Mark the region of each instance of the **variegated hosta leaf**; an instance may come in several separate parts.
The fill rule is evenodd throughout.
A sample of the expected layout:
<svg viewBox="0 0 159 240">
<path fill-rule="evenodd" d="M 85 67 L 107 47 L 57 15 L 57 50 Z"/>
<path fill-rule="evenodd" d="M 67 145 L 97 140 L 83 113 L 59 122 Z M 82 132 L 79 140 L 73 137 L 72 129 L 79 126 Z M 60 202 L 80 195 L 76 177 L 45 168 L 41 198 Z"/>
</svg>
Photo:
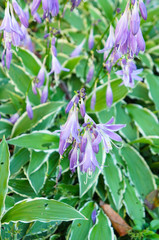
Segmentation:
<svg viewBox="0 0 159 240">
<path fill-rule="evenodd" d="M 123 181 L 122 176 L 121 170 L 120 169 L 115 158 L 115 155 L 111 154 L 107 154 L 104 167 L 103 170 L 103 174 L 105 182 L 105 184 L 108 188 L 110 193 L 111 193 L 112 198 L 117 210 L 119 210 L 120 209 L 122 205 L 122 201 L 124 189 Z"/>
<path fill-rule="evenodd" d="M 5 140 L 5 138 L 4 137 L 0 145 L 0 179 L 1 177 L 0 184 L 0 219 L 4 211 L 5 207 L 5 201 L 8 189 L 9 173 L 9 153 L 8 146 Z"/>
<path fill-rule="evenodd" d="M 132 182 L 141 198 L 141 199 L 145 199 L 146 196 L 152 191 L 156 188 L 155 180 L 153 175 L 149 167 L 146 162 L 140 154 L 133 148 L 128 145 L 125 145 L 121 150 L 121 155 L 123 158 L 127 166 L 127 173 L 131 181 Z"/>
<path fill-rule="evenodd" d="M 102 210 L 101 209 L 97 217 L 96 223 L 92 228 L 89 233 L 88 239 L 90 240 L 105 239 L 110 240 L 114 240 L 114 232 L 112 226 L 111 228 L 111 223 L 107 216 L 104 214 Z"/>
<path fill-rule="evenodd" d="M 2 224 L 7 223 L 11 221 L 16 222 L 21 221 L 26 222 L 30 222 L 38 220 L 42 222 L 59 221 L 70 221 L 76 219 L 85 219 L 84 215 L 76 210 L 70 206 L 64 203 L 59 202 L 55 200 L 50 200 L 43 198 L 36 198 L 34 199 L 30 199 L 21 201 L 16 204 L 5 213 L 2 219 Z"/>
<path fill-rule="evenodd" d="M 88 219 L 86 220 L 76 220 L 72 223 L 71 230 L 71 234 L 69 240 L 75 240 L 73 239 L 80 240 L 86 240 L 88 239 L 88 235 L 90 230 L 93 225 L 93 222 L 91 218 L 91 215 L 96 206 L 93 202 L 88 202 L 80 209 L 80 213 L 81 213 Z"/>
</svg>

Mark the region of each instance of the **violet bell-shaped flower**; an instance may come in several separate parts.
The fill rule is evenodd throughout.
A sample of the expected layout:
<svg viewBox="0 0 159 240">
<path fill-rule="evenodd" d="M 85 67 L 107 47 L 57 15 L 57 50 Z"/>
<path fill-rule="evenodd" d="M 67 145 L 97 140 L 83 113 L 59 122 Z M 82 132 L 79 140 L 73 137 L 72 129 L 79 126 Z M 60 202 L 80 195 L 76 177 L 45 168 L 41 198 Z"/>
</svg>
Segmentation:
<svg viewBox="0 0 159 240">
<path fill-rule="evenodd" d="M 28 116 L 30 119 L 31 121 L 33 118 L 33 111 L 31 105 L 31 104 L 28 97 L 26 99 L 26 109 Z"/>
<path fill-rule="evenodd" d="M 112 105 L 113 101 L 113 94 L 110 83 L 109 81 L 108 84 L 106 92 L 106 102 L 109 109 Z"/>
<path fill-rule="evenodd" d="M 49 17 L 49 13 L 50 14 L 54 17 L 58 15 L 59 11 L 59 5 L 58 0 L 42 0 L 42 5 L 44 12 L 44 18 Z"/>
<path fill-rule="evenodd" d="M 70 169 L 72 172 L 73 173 L 74 173 L 77 166 L 77 162 L 78 152 L 77 153 L 78 148 L 78 144 L 76 143 L 74 147 L 73 146 L 73 150 L 72 148 L 69 154 L 70 165 Z"/>
<path fill-rule="evenodd" d="M 142 78 L 139 76 L 137 75 L 139 74 L 144 70 L 142 69 L 138 69 L 137 71 L 137 68 L 134 62 L 132 61 L 134 60 L 128 60 L 126 63 L 122 64 L 122 70 L 117 71 L 116 73 L 118 76 L 122 76 L 123 82 L 122 84 L 126 85 L 125 86 L 133 88 L 134 86 L 134 80 L 141 81 L 142 81 Z"/>
<path fill-rule="evenodd" d="M 139 0 L 139 7 L 141 15 L 144 20 L 147 20 L 147 10 L 145 5 L 143 1 L 144 0 Z"/>
<path fill-rule="evenodd" d="M 18 119 L 19 118 L 19 114 L 18 113 L 14 113 L 16 114 L 13 114 L 9 120 L 12 124 L 16 124 L 15 123 Z"/>
<path fill-rule="evenodd" d="M 138 10 L 137 1 L 136 1 L 133 8 L 131 18 L 130 26 L 132 34 L 135 35 L 137 34 L 140 26 L 140 18 Z"/>
<path fill-rule="evenodd" d="M 73 51 L 70 56 L 71 57 L 75 57 L 79 56 L 85 43 L 85 38 Z"/>
<path fill-rule="evenodd" d="M 40 5 L 41 1 L 42 0 L 33 0 L 31 8 L 31 14 L 34 15 L 37 11 Z"/>
<path fill-rule="evenodd" d="M 126 42 L 128 35 L 128 4 L 124 12 L 124 13 L 121 17 L 117 24 L 115 31 L 115 45 L 118 46 L 118 45 L 120 46 L 124 45 L 125 41 Z"/>
<path fill-rule="evenodd" d="M 96 102 L 96 90 L 94 90 L 92 95 L 91 102 L 91 109 L 94 110 Z"/>
<path fill-rule="evenodd" d="M 71 142 L 74 138 L 78 144 L 80 141 L 79 135 L 80 127 L 78 121 L 78 110 L 76 106 L 73 107 L 75 108 L 71 108 L 71 110 L 69 112 L 68 118 L 66 122 L 62 127 L 61 125 L 60 136 L 59 153 L 62 155 L 66 149 L 66 147 L 70 140 Z"/>
<path fill-rule="evenodd" d="M 4 30 L 9 33 L 12 33 L 10 32 L 14 31 L 14 29 L 12 23 L 11 17 L 9 11 L 9 1 L 7 1 L 7 8 L 6 6 L 4 17 L 2 23 L 0 27 L 0 31 L 3 30 Z"/>
<path fill-rule="evenodd" d="M 43 90 L 42 93 L 41 98 L 40 102 L 41 100 L 41 103 L 45 103 L 47 101 L 48 97 L 48 86 L 46 85 Z"/>
<path fill-rule="evenodd" d="M 113 140 L 120 142 L 122 141 L 122 138 L 117 134 L 113 132 L 121 129 L 127 125 L 123 124 L 112 124 L 114 120 L 113 116 L 107 123 L 103 124 L 96 124 L 96 131 L 98 135 L 97 136 L 95 140 L 94 141 L 94 145 L 96 142 L 98 143 L 102 141 L 104 145 L 104 148 L 107 154 L 112 148 L 112 144 L 111 146 L 112 139 Z"/>
<path fill-rule="evenodd" d="M 51 46 L 52 54 L 52 67 L 50 73 L 47 75 L 51 75 L 53 73 L 59 74 L 62 70 L 63 71 L 69 72 L 70 70 L 66 68 L 62 67 L 62 66 L 58 60 L 56 56 L 57 55 L 57 51 L 55 45 L 55 40 L 53 37 L 52 42 L 52 48 Z"/>
<path fill-rule="evenodd" d="M 25 13 L 19 5 L 16 0 L 12 0 L 12 4 L 15 12 L 18 16 L 22 24 L 27 28 L 28 28 L 29 24 L 28 19 Z"/>
<path fill-rule="evenodd" d="M 115 39 L 114 30 L 112 26 L 113 25 L 110 25 L 109 34 L 109 35 L 105 44 L 104 48 L 101 50 L 97 50 L 98 53 L 103 53 L 113 48 L 113 47 L 115 43 Z"/>
<path fill-rule="evenodd" d="M 87 76 L 86 84 L 87 83 L 88 83 L 93 79 L 94 73 L 94 65 L 92 65 L 89 69 Z"/>
<path fill-rule="evenodd" d="M 76 7 L 78 7 L 81 1 L 82 0 L 71 0 L 72 5 L 71 10 L 71 11 Z"/>
<path fill-rule="evenodd" d="M 94 39 L 93 30 L 93 26 L 90 31 L 90 33 L 88 41 L 88 45 L 90 50 L 92 50 L 94 46 Z"/>
</svg>

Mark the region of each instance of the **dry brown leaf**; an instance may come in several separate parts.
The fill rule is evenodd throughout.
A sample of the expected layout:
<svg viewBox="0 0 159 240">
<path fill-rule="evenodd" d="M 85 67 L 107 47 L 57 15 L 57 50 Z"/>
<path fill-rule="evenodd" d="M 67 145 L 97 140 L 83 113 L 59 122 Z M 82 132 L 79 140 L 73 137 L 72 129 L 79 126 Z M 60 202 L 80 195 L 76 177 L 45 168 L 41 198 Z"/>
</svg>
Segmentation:
<svg viewBox="0 0 159 240">
<path fill-rule="evenodd" d="M 146 196 L 146 197 L 144 202 L 147 207 L 151 210 L 156 209 L 154 208 L 159 207 L 159 190 L 155 190 L 151 192 Z"/>
<path fill-rule="evenodd" d="M 101 201 L 100 204 L 100 205 L 105 213 L 109 218 L 112 224 L 112 225 L 117 232 L 118 232 L 119 236 L 123 236 L 127 235 L 130 230 L 132 229 L 118 213 L 113 210 L 109 204 L 105 204 L 105 203 Z"/>
</svg>

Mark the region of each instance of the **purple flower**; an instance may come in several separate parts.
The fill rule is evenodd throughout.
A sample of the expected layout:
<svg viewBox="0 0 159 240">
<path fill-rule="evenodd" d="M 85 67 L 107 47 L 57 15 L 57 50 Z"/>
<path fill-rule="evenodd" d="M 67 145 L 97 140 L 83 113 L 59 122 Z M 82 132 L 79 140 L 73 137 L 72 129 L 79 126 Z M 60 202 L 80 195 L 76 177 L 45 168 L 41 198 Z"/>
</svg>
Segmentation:
<svg viewBox="0 0 159 240">
<path fill-rule="evenodd" d="M 144 20 L 147 20 L 147 10 L 145 5 L 143 1 L 141 0 L 139 0 L 139 7 L 141 15 Z"/>
<path fill-rule="evenodd" d="M 41 2 L 41 0 L 33 0 L 33 2 L 31 8 L 31 14 L 34 15 L 38 9 L 39 6 Z"/>
<path fill-rule="evenodd" d="M 88 41 L 89 48 L 90 50 L 93 49 L 94 45 L 94 39 L 93 30 L 93 26 L 90 31 L 90 33 Z"/>
<path fill-rule="evenodd" d="M 52 54 L 52 68 L 49 74 L 50 75 L 53 73 L 59 74 L 62 70 L 63 71 L 69 72 L 70 70 L 66 68 L 63 68 L 62 66 L 56 57 Z"/>
<path fill-rule="evenodd" d="M 58 0 L 42 0 L 42 5 L 44 12 L 44 18 L 48 17 L 50 13 L 53 17 L 57 16 L 58 12 L 59 14 L 59 5 Z"/>
<path fill-rule="evenodd" d="M 85 108 L 85 104 L 83 100 L 84 99 L 81 99 L 80 110 L 82 117 L 84 117 L 86 112 Z"/>
<path fill-rule="evenodd" d="M 79 56 L 85 43 L 85 38 L 73 51 L 70 56 L 73 57 L 75 57 Z"/>
<path fill-rule="evenodd" d="M 47 101 L 48 97 L 48 86 L 46 85 L 43 90 L 42 92 L 41 99 L 41 103 L 45 103 Z"/>
<path fill-rule="evenodd" d="M 16 124 L 15 123 L 18 119 L 19 118 L 19 114 L 17 113 L 14 114 L 14 116 L 13 114 L 9 120 L 12 124 Z"/>
<path fill-rule="evenodd" d="M 91 102 L 91 109 L 94 110 L 96 102 L 96 92 L 95 89 L 92 95 Z"/>
<path fill-rule="evenodd" d="M 81 1 L 82 0 L 71 0 L 72 5 L 71 10 L 71 11 L 76 7 L 78 7 Z"/>
<path fill-rule="evenodd" d="M 145 43 L 140 27 L 139 30 L 137 34 L 137 45 L 138 53 L 140 50 L 144 52 L 145 50 Z"/>
<path fill-rule="evenodd" d="M 45 79 L 45 69 L 43 64 L 37 76 L 37 79 L 40 81 L 36 84 L 37 88 L 41 88 L 39 87 L 43 86 Z"/>
<path fill-rule="evenodd" d="M 26 15 L 22 9 L 19 5 L 16 0 L 12 0 L 12 3 L 14 10 L 18 16 L 22 24 L 27 28 L 28 28 L 29 24 L 28 19 Z"/>
<path fill-rule="evenodd" d="M 5 10 L 5 13 L 4 18 L 0 27 L 0 30 L 4 30 L 9 33 L 12 33 L 10 32 L 14 31 L 14 29 L 12 23 L 11 17 L 9 11 L 9 1 L 7 1 L 7 6 Z"/>
<path fill-rule="evenodd" d="M 24 47 L 32 52 L 34 52 L 34 46 L 32 42 L 31 38 L 28 33 L 26 28 L 25 28 L 22 24 L 21 29 L 24 35 L 23 43 L 23 47 Z"/>
<path fill-rule="evenodd" d="M 122 65 L 123 70 L 120 70 L 115 73 L 119 76 L 122 76 L 123 82 L 124 85 L 128 87 L 134 87 L 134 80 L 141 81 L 142 81 L 142 78 L 137 75 L 140 74 L 143 70 L 144 69 L 139 69 L 137 70 L 136 66 L 132 60 L 128 60 L 126 64 L 124 65 Z"/>
<path fill-rule="evenodd" d="M 26 109 L 28 116 L 30 119 L 31 121 L 33 118 L 33 112 L 28 96 L 26 99 Z"/>
<path fill-rule="evenodd" d="M 117 24 L 115 32 L 115 43 L 117 47 L 117 45 L 121 46 L 124 45 L 125 41 L 126 42 L 128 35 L 128 13 L 127 6 L 124 13 L 125 14 L 123 14 Z"/>
<path fill-rule="evenodd" d="M 98 53 L 103 53 L 111 49 L 113 48 L 111 47 L 113 47 L 115 43 L 115 39 L 114 30 L 112 26 L 110 24 L 109 34 L 108 38 L 105 44 L 104 49 L 100 50 L 97 50 Z"/>
<path fill-rule="evenodd" d="M 74 139 L 77 141 L 75 142 L 80 142 L 79 135 L 80 127 L 78 121 L 78 111 L 76 105 L 74 108 L 70 110 L 68 118 L 66 122 L 63 126 L 61 126 L 60 140 L 59 149 L 59 153 L 62 155 L 64 152 L 66 148 L 67 144 L 69 141 L 69 139 Z"/>
<path fill-rule="evenodd" d="M 92 65 L 89 69 L 87 76 L 87 80 L 86 83 L 88 83 L 93 79 L 94 73 L 94 65 Z"/>
<path fill-rule="evenodd" d="M 108 107 L 110 108 L 112 104 L 113 100 L 113 94 L 110 83 L 108 81 L 108 84 L 106 92 L 106 102 Z"/>
<path fill-rule="evenodd" d="M 6 51 L 6 65 L 9 71 L 10 67 L 10 66 L 12 58 L 12 54 L 11 50 L 7 48 Z"/>
<path fill-rule="evenodd" d="M 72 172 L 73 173 L 74 173 L 77 166 L 77 153 L 78 155 L 77 150 L 78 144 L 76 143 L 74 148 L 70 151 L 69 155 L 70 165 L 70 169 Z"/>
<path fill-rule="evenodd" d="M 113 132 L 116 131 L 117 131 L 126 126 L 125 124 L 112 124 L 114 120 L 113 116 L 107 123 L 103 124 L 97 124 L 96 126 L 96 130 L 98 134 L 97 139 L 96 137 L 95 141 L 100 142 L 102 139 L 106 153 L 108 153 L 112 148 L 111 143 L 111 139 L 119 142 L 122 141 L 121 137 L 117 134 Z"/>
<path fill-rule="evenodd" d="M 36 11 L 33 16 L 36 22 L 40 23 L 38 24 L 42 23 L 42 21 L 38 13 Z"/>
<path fill-rule="evenodd" d="M 132 13 L 130 25 L 132 34 L 135 35 L 137 34 L 140 26 L 140 18 L 137 5 L 137 1 L 136 1 L 133 8 Z"/>
<path fill-rule="evenodd" d="M 97 212 L 95 208 L 92 212 L 91 216 L 93 223 L 94 225 L 96 221 L 96 218 Z"/>
</svg>

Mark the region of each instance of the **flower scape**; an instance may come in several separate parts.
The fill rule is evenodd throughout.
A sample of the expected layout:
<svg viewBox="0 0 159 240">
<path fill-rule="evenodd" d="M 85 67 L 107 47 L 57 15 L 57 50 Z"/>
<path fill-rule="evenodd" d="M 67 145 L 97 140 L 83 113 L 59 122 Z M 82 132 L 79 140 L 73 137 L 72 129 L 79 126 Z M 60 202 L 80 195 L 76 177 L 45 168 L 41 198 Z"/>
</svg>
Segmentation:
<svg viewBox="0 0 159 240">
<path fill-rule="evenodd" d="M 0 165 L 0 239 L 30 240 L 35 239 L 58 240 L 150 240 L 159 238 L 159 189 L 159 99 L 158 95 L 159 81 L 159 0 L 122 0 L 118 1 L 100 0 L 0 0 L 0 7 Z"/>
</svg>

